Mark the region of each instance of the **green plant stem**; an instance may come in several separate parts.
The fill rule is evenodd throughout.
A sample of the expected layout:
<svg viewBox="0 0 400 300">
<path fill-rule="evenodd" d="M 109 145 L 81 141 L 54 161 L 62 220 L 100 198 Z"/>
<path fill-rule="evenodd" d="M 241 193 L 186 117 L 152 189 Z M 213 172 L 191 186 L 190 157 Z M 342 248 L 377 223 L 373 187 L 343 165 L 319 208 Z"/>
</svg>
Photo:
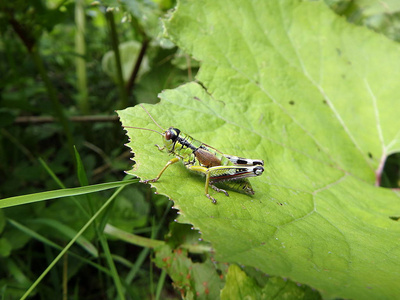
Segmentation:
<svg viewBox="0 0 400 300">
<path fill-rule="evenodd" d="M 85 59 L 86 55 L 85 30 L 85 12 L 84 8 L 85 2 L 84 0 L 76 0 L 75 5 L 75 22 L 76 26 L 75 39 L 75 51 L 77 56 L 75 61 L 76 65 L 77 88 L 78 92 L 77 99 L 80 109 L 83 114 L 89 114 L 90 106 L 88 100 L 87 75 L 86 68 L 86 63 Z"/>
<path fill-rule="evenodd" d="M 135 64 L 134 68 L 130 77 L 126 85 L 126 90 L 127 94 L 130 94 L 133 87 L 139 71 L 142 62 L 147 49 L 150 41 L 148 38 L 145 38 L 142 43 L 142 45 Z"/>
<path fill-rule="evenodd" d="M 163 269 L 160 276 L 156 289 L 156 291 L 155 300 L 161 299 L 160 298 L 160 297 L 162 290 L 163 286 L 164 286 L 167 273 L 165 269 Z"/>
<path fill-rule="evenodd" d="M 132 234 L 121 230 L 109 224 L 107 224 L 104 229 L 105 233 L 118 238 L 124 241 L 131 243 L 135 245 L 149 248 L 153 248 L 164 245 L 165 243 L 164 241 L 147 238 Z"/>
<path fill-rule="evenodd" d="M 119 91 L 120 97 L 121 97 L 119 107 L 124 108 L 128 106 L 128 98 L 124 83 L 119 48 L 119 44 L 114 17 L 113 10 L 106 11 L 106 18 L 109 26 L 110 32 L 111 42 L 112 50 L 113 48 L 116 63 L 117 77 L 117 83 Z"/>
<path fill-rule="evenodd" d="M 115 227 L 109 224 L 107 224 L 104 229 L 104 233 L 109 234 L 109 235 L 120 239 L 126 242 L 139 246 L 149 248 L 154 248 L 165 245 L 165 241 L 147 238 L 126 232 Z M 202 253 L 209 252 L 212 250 L 210 246 L 204 245 L 183 244 L 179 247 L 186 249 L 192 253 Z"/>
<path fill-rule="evenodd" d="M 63 296 L 63 300 L 67 300 L 68 298 L 68 253 L 64 253 L 66 254 L 63 257 L 63 269 L 62 284 Z"/>
</svg>

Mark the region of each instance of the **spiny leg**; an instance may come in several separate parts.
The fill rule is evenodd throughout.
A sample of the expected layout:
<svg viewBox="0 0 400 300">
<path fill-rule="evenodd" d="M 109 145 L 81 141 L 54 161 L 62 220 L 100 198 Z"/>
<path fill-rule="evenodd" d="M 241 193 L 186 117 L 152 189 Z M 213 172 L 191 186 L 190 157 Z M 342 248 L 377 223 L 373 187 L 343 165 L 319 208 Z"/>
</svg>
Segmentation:
<svg viewBox="0 0 400 300">
<path fill-rule="evenodd" d="M 210 185 L 214 190 L 218 192 L 222 192 L 227 196 L 229 196 L 228 192 L 226 190 L 222 189 L 221 189 L 217 187 L 211 183 L 210 184 Z"/>
<path fill-rule="evenodd" d="M 160 178 L 163 173 L 170 165 L 175 163 L 179 161 L 179 158 L 176 157 L 172 159 L 167 162 L 167 163 L 159 173 L 156 178 L 148 180 L 144 180 L 140 182 L 146 183 L 151 182 L 155 182 Z"/>
<path fill-rule="evenodd" d="M 211 196 L 208 191 L 208 188 L 210 184 L 210 174 L 209 169 L 205 168 L 207 169 L 206 174 L 205 192 L 207 198 L 208 198 L 213 202 L 211 203 L 215 204 L 217 203 L 216 199 Z"/>
</svg>

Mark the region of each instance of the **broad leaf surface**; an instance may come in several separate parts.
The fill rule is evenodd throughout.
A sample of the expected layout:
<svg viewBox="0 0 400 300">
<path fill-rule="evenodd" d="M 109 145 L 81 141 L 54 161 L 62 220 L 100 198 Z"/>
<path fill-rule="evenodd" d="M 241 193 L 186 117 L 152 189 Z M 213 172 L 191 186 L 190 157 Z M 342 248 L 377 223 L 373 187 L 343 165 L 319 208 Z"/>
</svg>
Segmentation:
<svg viewBox="0 0 400 300">
<path fill-rule="evenodd" d="M 262 176 L 250 179 L 256 194 L 250 197 L 230 190 L 230 198 L 212 191 L 219 204 L 213 205 L 204 195 L 204 178 L 188 172 L 182 164 L 171 165 L 154 185 L 158 191 L 171 197 L 181 214 L 179 221 L 193 224 L 214 247 L 218 259 L 256 267 L 271 275 L 283 276 L 318 289 L 328 297 L 393 299 L 400 294 L 400 223 L 389 218 L 400 214 L 400 197 L 395 191 L 374 186 L 386 156 L 400 149 L 398 89 L 400 78 L 400 46 L 364 28 L 353 26 L 334 14 L 322 2 L 280 1 L 211 1 L 181 1 L 171 19 L 165 22 L 168 35 L 177 45 L 202 63 L 197 79 L 203 84 L 191 83 L 162 93 L 160 104 L 145 107 L 164 128 L 174 126 L 225 153 L 264 160 L 266 170 Z M 136 167 L 132 173 L 144 179 L 154 178 L 171 156 L 157 150 L 155 143 L 162 145 L 161 135 L 148 131 L 129 129 L 128 134 L 132 140 L 129 144 L 135 154 Z M 140 106 L 119 112 L 123 125 L 158 129 Z"/>
</svg>

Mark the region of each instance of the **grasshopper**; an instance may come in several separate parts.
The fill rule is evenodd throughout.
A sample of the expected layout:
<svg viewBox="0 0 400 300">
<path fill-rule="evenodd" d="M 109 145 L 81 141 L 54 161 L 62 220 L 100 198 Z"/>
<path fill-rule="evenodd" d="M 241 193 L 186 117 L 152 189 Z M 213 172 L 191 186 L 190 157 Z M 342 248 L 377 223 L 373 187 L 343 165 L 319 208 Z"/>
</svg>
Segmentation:
<svg viewBox="0 0 400 300">
<path fill-rule="evenodd" d="M 178 128 L 170 127 L 165 130 L 159 125 L 145 108 L 141 106 L 151 119 L 162 132 L 146 128 L 124 126 L 124 128 L 128 128 L 146 130 L 155 132 L 161 135 L 163 139 L 163 146 L 155 145 L 159 151 L 165 150 L 170 154 L 176 156 L 169 160 L 154 179 L 147 180 L 143 180 L 142 183 L 154 182 L 158 181 L 161 176 L 169 166 L 181 160 L 186 168 L 205 175 L 206 179 L 205 186 L 205 195 L 215 204 L 217 203 L 216 199 L 209 194 L 209 187 L 218 192 L 223 192 L 226 196 L 230 196 L 226 190 L 216 187 L 214 184 L 222 182 L 229 188 L 238 190 L 249 195 L 253 195 L 254 191 L 250 183 L 247 178 L 261 175 L 264 170 L 264 161 L 256 159 L 248 159 L 236 156 L 225 154 L 218 150 L 206 144 L 201 142 L 182 132 Z"/>
</svg>

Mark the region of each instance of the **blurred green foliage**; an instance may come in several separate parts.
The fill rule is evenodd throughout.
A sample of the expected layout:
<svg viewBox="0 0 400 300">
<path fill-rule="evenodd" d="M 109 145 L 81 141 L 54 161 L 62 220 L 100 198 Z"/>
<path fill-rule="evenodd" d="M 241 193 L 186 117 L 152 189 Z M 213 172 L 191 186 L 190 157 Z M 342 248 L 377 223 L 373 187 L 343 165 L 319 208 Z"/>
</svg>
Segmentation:
<svg viewBox="0 0 400 300">
<path fill-rule="evenodd" d="M 34 1 L 0 2 L 0 198 L 22 195 L 61 188 L 55 177 L 66 187 L 80 186 L 75 158 L 68 144 L 66 128 L 70 130 L 73 144 L 79 152 L 89 184 L 123 180 L 125 171 L 131 168 L 131 154 L 123 144 L 128 141 L 113 110 L 122 107 L 117 83 L 112 78 L 116 75 L 103 70 L 101 62 L 109 51 L 113 54 L 111 25 L 107 21 L 107 14 L 113 15 L 116 38 L 120 44 L 136 44 L 137 50 L 123 55 L 120 64 L 132 82 L 130 88 L 124 85 L 129 107 L 141 102 L 155 103 L 160 90 L 173 87 L 189 80 L 188 74 L 195 71 L 175 66 L 174 60 L 177 50 L 173 44 L 163 39 L 159 18 L 176 3 L 169 1 L 137 1 L 124 5 L 117 1 L 92 2 L 84 0 L 83 13 L 85 22 L 84 32 L 86 53 L 82 55 L 75 52 L 77 30 L 76 23 L 78 7 L 74 1 Z M 20 230 L 25 227 L 61 246 L 65 245 L 97 209 L 112 193 L 107 191 L 96 195 L 75 197 L 76 202 L 66 198 L 0 210 L 0 288 L 4 299 L 20 298 L 59 251 L 40 241 L 29 231 Z M 107 214 L 107 221 L 121 229 L 154 238 L 162 238 L 168 231 L 168 224 L 176 217 L 166 197 L 154 195 L 148 186 L 131 185 L 122 191 Z M 65 266 L 59 263 L 33 292 L 46 299 L 58 299 L 62 293 L 61 270 L 68 270 L 68 290 L 81 298 L 97 299 L 116 292 L 109 277 L 73 256 L 64 259 Z M 160 272 L 152 268 L 149 252 L 142 260 L 137 260 L 142 250 L 113 240 L 110 244 L 112 254 L 125 259 L 118 267 L 123 278 L 129 270 L 126 261 L 137 262 L 138 271 L 134 281 L 143 283 L 128 288 L 127 295 L 150 297 Z M 76 58 L 83 58 L 86 70 L 88 112 L 81 111 Z M 95 227 L 91 227 L 84 234 L 100 253 L 95 259 L 77 245 L 70 250 L 79 256 L 97 260 L 100 265 L 105 264 Z M 146 62 L 146 71 L 132 76 L 135 66 L 143 67 Z M 138 59 L 142 45 L 146 45 L 142 60 Z M 68 124 L 64 126 L 59 120 L 64 117 Z M 40 163 L 39 158 L 43 160 L 49 171 Z M 57 112 L 56 106 L 61 107 L 61 114 Z M 38 70 L 42 63 L 44 72 Z M 173 288 L 166 286 L 166 293 Z M 81 202 L 81 209 L 76 205 Z"/>
</svg>

